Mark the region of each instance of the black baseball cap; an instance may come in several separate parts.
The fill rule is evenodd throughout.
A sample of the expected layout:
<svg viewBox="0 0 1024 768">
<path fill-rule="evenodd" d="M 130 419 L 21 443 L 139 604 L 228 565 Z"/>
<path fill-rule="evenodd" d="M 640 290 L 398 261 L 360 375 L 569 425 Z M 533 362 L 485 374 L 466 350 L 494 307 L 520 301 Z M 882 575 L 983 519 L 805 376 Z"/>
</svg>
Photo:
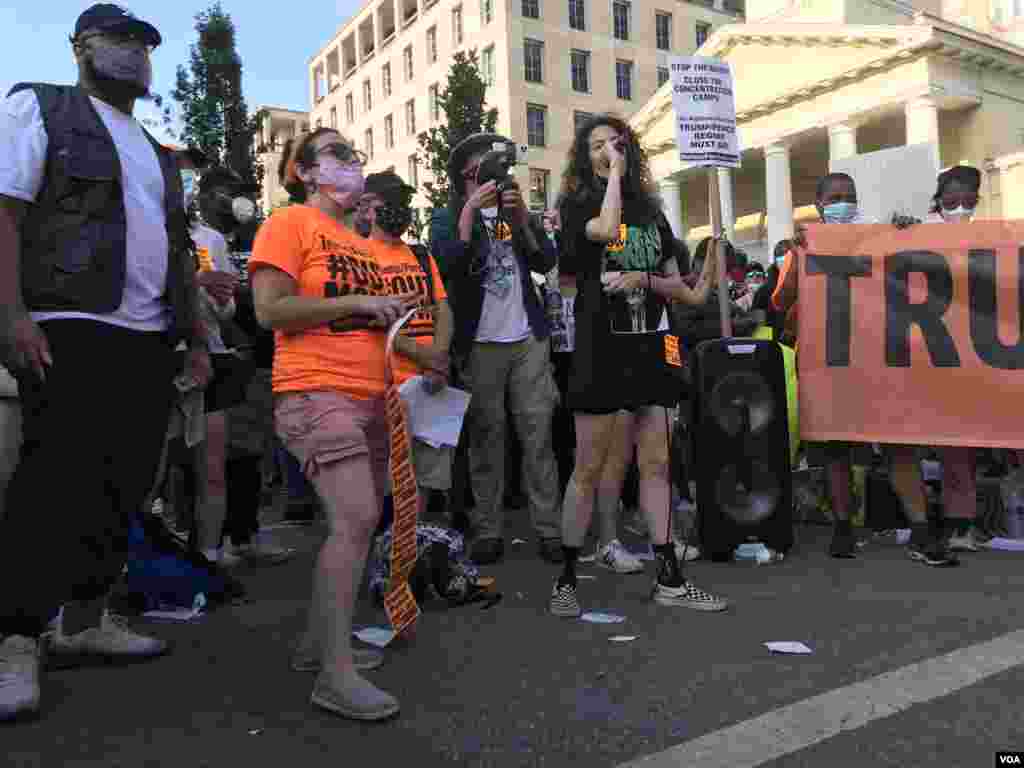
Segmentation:
<svg viewBox="0 0 1024 768">
<path fill-rule="evenodd" d="M 111 31 L 121 31 L 138 34 L 146 44 L 156 47 L 161 44 L 162 38 L 157 29 L 149 23 L 139 19 L 126 9 L 118 5 L 102 3 L 93 5 L 81 14 L 76 23 L 74 33 L 75 38 L 88 30 Z"/>
</svg>

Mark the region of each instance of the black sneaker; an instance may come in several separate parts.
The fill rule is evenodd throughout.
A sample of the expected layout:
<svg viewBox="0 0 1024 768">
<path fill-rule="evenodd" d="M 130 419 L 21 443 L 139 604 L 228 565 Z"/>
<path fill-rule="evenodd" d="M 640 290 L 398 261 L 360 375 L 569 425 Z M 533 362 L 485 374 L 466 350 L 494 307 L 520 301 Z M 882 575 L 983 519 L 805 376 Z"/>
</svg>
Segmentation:
<svg viewBox="0 0 1024 768">
<path fill-rule="evenodd" d="M 851 530 L 846 530 L 836 529 L 829 548 L 829 552 L 832 557 L 837 558 L 851 559 L 857 557 L 856 537 Z"/>
<path fill-rule="evenodd" d="M 572 584 L 561 584 L 556 581 L 549 602 L 549 612 L 556 617 L 578 618 L 583 613 L 578 600 L 576 586 Z"/>
<path fill-rule="evenodd" d="M 936 540 L 925 544 L 909 543 L 907 547 L 908 555 L 911 559 L 933 567 L 952 567 L 960 565 L 957 557 L 949 551 L 941 541 Z"/>
</svg>

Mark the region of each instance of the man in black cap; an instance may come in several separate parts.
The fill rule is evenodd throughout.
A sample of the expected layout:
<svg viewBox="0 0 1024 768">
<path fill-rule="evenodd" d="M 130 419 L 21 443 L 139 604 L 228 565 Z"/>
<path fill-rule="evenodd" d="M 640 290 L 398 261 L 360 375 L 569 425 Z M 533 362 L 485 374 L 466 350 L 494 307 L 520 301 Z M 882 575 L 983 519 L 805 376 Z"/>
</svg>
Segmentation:
<svg viewBox="0 0 1024 768">
<path fill-rule="evenodd" d="M 159 461 L 174 387 L 174 345 L 183 340 L 188 346 L 182 386 L 206 386 L 211 366 L 196 308 L 195 253 L 187 231 L 182 182 L 173 153 L 159 144 L 132 116 L 134 103 L 149 93 L 152 75 L 149 53 L 162 41 L 156 29 L 116 5 L 91 6 L 79 18 L 70 41 L 79 67 L 78 85 L 21 84 L 0 104 L 0 360 L 16 377 L 23 408 L 24 447 L 8 492 L 7 514 L 0 530 L 0 582 L 11 586 L 0 599 L 0 720 L 39 709 L 39 643 L 45 634 L 50 657 L 59 663 L 90 656 L 113 658 L 156 656 L 167 650 L 165 642 L 133 632 L 106 610 L 106 596 L 125 565 L 129 526 L 139 513 Z"/>
<path fill-rule="evenodd" d="M 550 326 L 530 273 L 545 275 L 556 265 L 557 253 L 539 223 L 532 221 L 518 185 L 508 176 L 500 181 L 479 175 L 483 161 L 486 176 L 504 165 L 507 170 L 514 145 L 498 134 L 474 134 L 453 148 L 448 168 L 452 194 L 449 206 L 432 215 L 430 243 L 448 288 L 455 319 L 453 358 L 473 396 L 468 415 L 470 474 L 476 504 L 472 515 L 476 534 L 472 557 L 479 564 L 494 563 L 503 557 L 506 413 L 510 410 L 522 448 L 524 487 L 542 558 L 554 563 L 561 560 L 559 493 L 557 470 L 552 445 L 552 417 L 558 396 L 550 368 L 549 338 Z"/>
</svg>

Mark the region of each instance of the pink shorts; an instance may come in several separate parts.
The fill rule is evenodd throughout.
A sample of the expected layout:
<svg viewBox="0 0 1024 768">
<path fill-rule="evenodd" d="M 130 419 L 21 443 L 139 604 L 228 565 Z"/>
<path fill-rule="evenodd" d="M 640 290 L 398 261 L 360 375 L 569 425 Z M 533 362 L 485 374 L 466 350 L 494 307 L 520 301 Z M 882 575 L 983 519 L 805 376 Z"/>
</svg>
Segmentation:
<svg viewBox="0 0 1024 768">
<path fill-rule="evenodd" d="M 385 482 L 389 449 L 384 398 L 359 399 L 334 391 L 284 392 L 275 398 L 275 424 L 277 433 L 285 446 L 299 462 L 307 477 L 314 478 L 319 468 L 332 463 L 368 454 L 376 483 L 380 486 Z"/>
</svg>

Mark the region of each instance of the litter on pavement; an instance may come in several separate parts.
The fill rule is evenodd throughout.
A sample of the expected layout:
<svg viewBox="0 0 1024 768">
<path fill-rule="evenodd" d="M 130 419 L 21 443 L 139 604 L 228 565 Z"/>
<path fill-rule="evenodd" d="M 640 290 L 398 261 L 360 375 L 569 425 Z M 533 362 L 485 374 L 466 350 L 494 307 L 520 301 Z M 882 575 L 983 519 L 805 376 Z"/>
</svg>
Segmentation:
<svg viewBox="0 0 1024 768">
<path fill-rule="evenodd" d="M 391 629 L 380 627 L 367 627 L 352 632 L 355 636 L 364 642 L 380 648 L 385 648 L 395 638 L 395 632 Z"/>
<path fill-rule="evenodd" d="M 612 624 L 625 622 L 625 617 L 617 615 L 597 612 L 590 612 L 580 615 L 581 620 L 592 623 Z"/>
<path fill-rule="evenodd" d="M 763 643 L 773 652 L 788 654 L 811 654 L 812 650 L 803 643 L 794 641 L 775 641 Z"/>
</svg>

